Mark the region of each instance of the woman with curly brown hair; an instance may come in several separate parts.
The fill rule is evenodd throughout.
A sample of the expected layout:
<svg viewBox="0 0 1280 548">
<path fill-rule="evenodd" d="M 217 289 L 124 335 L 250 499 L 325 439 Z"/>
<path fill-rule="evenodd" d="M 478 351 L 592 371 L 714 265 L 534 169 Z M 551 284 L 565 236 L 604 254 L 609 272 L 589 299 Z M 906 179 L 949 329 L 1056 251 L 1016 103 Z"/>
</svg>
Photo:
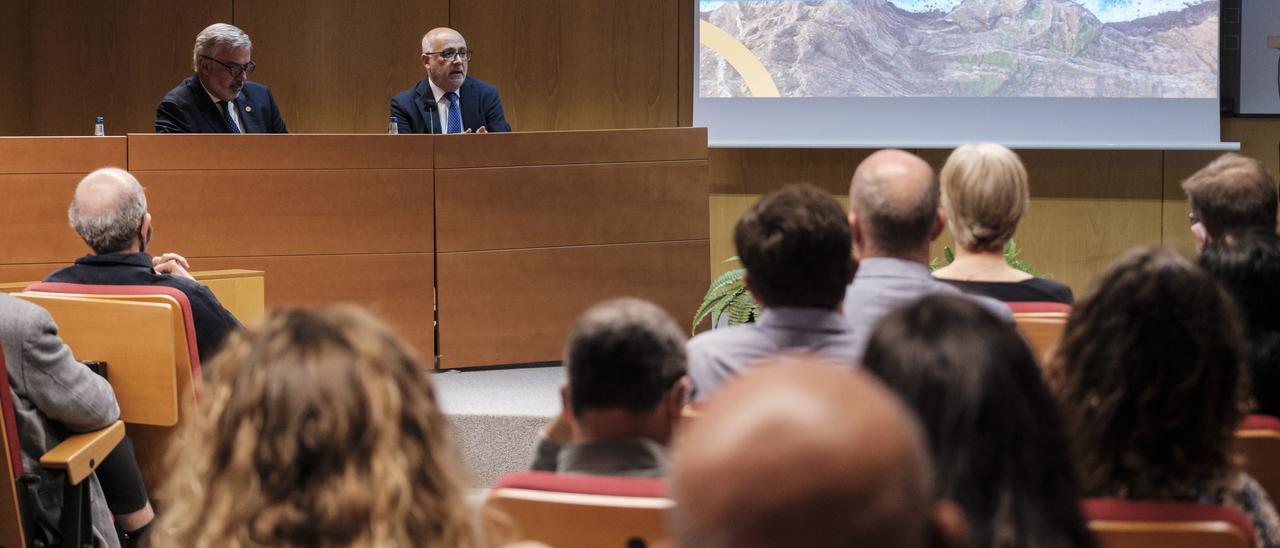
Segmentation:
<svg viewBox="0 0 1280 548">
<path fill-rule="evenodd" d="M 1095 281 L 1092 294 L 1075 307 L 1049 370 L 1056 398 L 1062 406 L 1085 496 L 1213 503 L 1243 511 L 1253 522 L 1260 547 L 1280 547 L 1280 519 L 1264 490 L 1253 479 L 1232 465 L 1227 454 L 1234 430 L 1242 417 L 1247 385 L 1238 313 L 1226 294 L 1212 278 L 1184 258 L 1168 250 L 1148 248 L 1131 251 L 1116 261 Z"/>
<path fill-rule="evenodd" d="M 188 424 L 184 444 L 173 447 L 174 474 L 162 492 L 167 503 L 152 540 L 160 546 L 428 546 L 473 547 L 484 545 L 464 498 L 463 473 L 432 387 L 410 350 L 388 327 L 355 307 L 336 306 L 316 311 L 286 310 L 273 313 L 262 325 L 234 336 L 214 362 L 200 409 Z"/>
</svg>

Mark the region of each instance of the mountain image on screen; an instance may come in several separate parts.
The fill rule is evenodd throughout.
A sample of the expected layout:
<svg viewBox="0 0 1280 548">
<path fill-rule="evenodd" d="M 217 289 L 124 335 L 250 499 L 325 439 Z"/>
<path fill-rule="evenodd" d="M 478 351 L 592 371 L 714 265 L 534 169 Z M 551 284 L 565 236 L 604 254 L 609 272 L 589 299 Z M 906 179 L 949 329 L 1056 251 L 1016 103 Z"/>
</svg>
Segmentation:
<svg viewBox="0 0 1280 548">
<path fill-rule="evenodd" d="M 699 2 L 703 41 L 699 54 L 699 95 L 707 98 L 759 96 L 759 90 L 743 77 L 741 55 L 732 60 L 707 44 L 708 24 L 744 46 L 752 65 L 762 66 L 754 81 L 771 79 L 781 97 L 1017 97 L 1216 98 L 1218 93 L 1218 0 L 1192 3 L 1169 0 L 843 0 L 711 2 Z"/>
</svg>

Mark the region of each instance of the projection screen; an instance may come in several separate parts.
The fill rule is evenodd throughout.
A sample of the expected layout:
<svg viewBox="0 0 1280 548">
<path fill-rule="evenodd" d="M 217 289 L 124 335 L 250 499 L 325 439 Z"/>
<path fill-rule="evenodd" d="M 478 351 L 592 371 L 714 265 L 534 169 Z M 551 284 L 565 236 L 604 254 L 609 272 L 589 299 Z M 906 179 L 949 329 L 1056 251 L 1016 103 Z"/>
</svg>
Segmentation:
<svg viewBox="0 0 1280 548">
<path fill-rule="evenodd" d="M 1235 148 L 1219 141 L 1219 0 L 772 0 L 720 1 L 698 0 L 693 125 L 707 126 L 712 147 L 951 147 L 963 142 L 992 141 L 1023 148 L 1137 148 L 1192 149 Z"/>
</svg>

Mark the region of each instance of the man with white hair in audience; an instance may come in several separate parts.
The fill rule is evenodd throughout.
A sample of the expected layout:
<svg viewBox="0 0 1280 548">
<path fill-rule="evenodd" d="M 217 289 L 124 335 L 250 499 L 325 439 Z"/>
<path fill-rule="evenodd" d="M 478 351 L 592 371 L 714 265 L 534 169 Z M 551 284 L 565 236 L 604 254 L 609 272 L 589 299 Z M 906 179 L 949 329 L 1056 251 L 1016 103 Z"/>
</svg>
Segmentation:
<svg viewBox="0 0 1280 548">
<path fill-rule="evenodd" d="M 188 272 L 189 264 L 185 258 L 175 253 L 166 253 L 156 258 L 146 253 L 153 232 L 152 217 L 148 210 L 143 186 L 128 172 L 117 168 L 104 168 L 92 172 L 82 179 L 75 190 L 68 214 L 71 226 L 94 253 L 76 259 L 74 264 L 51 273 L 43 281 L 98 285 L 151 285 L 171 287 L 183 292 L 190 302 L 199 356 L 204 364 L 214 355 L 229 332 L 240 327 L 240 323 L 218 300 L 208 288 L 197 282 Z"/>
<path fill-rule="evenodd" d="M 274 98 L 266 86 L 247 81 L 256 66 L 252 59 L 252 42 L 242 30 L 230 24 L 218 23 L 207 27 L 197 35 L 192 56 L 194 74 L 184 80 L 166 94 L 157 107 L 154 125 L 156 133 L 288 133 Z"/>
<path fill-rule="evenodd" d="M 598 304 L 581 315 L 573 325 L 564 353 L 564 363 L 568 379 L 561 389 L 563 412 L 546 428 L 531 469 L 564 473 L 624 476 L 662 476 L 669 465 L 665 449 L 681 416 L 687 393 L 685 338 L 680 328 L 664 311 L 652 303 L 632 298 L 622 298 Z"/>
<path fill-rule="evenodd" d="M 963 512 L 956 504 L 938 500 L 927 443 L 913 414 L 869 374 L 831 365 L 814 356 L 775 358 L 728 383 L 675 442 L 671 493 L 676 502 L 671 518 L 675 544 L 685 548 L 855 547 L 950 548 L 965 546 L 967 534 Z"/>
<path fill-rule="evenodd" d="M 878 322 L 892 310 L 927 295 L 938 293 L 963 295 L 959 289 L 933 278 L 929 269 L 929 244 L 940 235 L 945 226 L 945 217 L 940 205 L 940 188 L 933 170 L 924 160 L 906 151 L 889 149 L 874 152 L 857 167 L 850 186 L 848 222 L 851 230 L 858 267 L 855 277 L 845 293 L 843 312 L 853 326 L 855 352 L 860 360 L 870 336 Z M 1012 324 L 1012 314 L 1007 305 L 992 298 L 968 295 L 1002 319 Z"/>
</svg>

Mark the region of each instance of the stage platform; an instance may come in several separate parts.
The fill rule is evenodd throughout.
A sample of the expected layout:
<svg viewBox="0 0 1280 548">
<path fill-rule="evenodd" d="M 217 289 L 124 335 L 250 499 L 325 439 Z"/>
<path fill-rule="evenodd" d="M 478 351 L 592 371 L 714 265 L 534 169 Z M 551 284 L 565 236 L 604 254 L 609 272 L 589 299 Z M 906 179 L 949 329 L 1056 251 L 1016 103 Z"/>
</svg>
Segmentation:
<svg viewBox="0 0 1280 548">
<path fill-rule="evenodd" d="M 560 412 L 559 386 L 564 376 L 563 366 L 549 366 L 492 370 L 444 371 L 429 374 L 445 412 L 455 429 L 454 438 L 472 475 L 471 482 L 472 487 L 487 487 L 506 472 L 527 470 L 532 460 L 539 431 L 554 416 Z"/>
</svg>

